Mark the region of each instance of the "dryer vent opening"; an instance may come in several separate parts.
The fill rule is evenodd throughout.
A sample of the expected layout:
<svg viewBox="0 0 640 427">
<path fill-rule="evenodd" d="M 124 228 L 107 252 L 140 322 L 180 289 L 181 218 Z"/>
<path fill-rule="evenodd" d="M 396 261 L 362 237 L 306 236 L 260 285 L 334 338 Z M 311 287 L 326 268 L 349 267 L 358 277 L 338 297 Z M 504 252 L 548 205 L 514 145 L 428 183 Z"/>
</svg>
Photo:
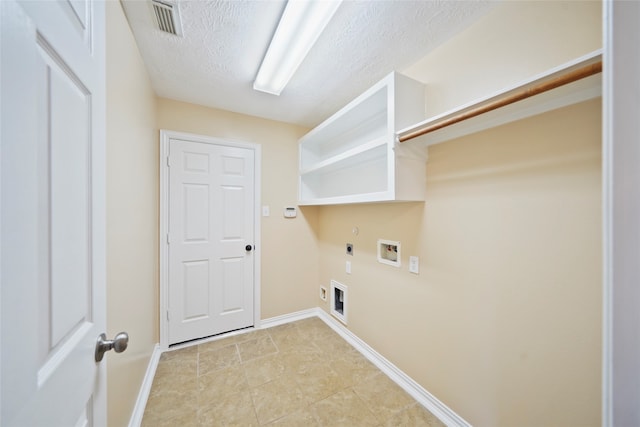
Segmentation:
<svg viewBox="0 0 640 427">
<path fill-rule="evenodd" d="M 331 314 L 345 324 L 347 324 L 347 301 L 348 303 L 347 294 L 347 286 L 344 285 L 336 281 L 332 280 L 330 289 L 331 303 L 330 310 Z"/>
</svg>

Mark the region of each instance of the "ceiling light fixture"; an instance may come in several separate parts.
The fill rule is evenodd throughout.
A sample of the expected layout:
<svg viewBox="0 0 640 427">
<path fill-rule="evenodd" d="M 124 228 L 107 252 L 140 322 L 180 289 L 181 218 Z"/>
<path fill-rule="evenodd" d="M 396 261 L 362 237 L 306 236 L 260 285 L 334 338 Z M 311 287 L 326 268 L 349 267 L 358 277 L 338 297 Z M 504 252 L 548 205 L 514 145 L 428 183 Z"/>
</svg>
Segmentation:
<svg viewBox="0 0 640 427">
<path fill-rule="evenodd" d="M 278 96 L 289 81 L 340 5 L 342 0 L 289 0 L 255 79 L 253 89 Z"/>
</svg>

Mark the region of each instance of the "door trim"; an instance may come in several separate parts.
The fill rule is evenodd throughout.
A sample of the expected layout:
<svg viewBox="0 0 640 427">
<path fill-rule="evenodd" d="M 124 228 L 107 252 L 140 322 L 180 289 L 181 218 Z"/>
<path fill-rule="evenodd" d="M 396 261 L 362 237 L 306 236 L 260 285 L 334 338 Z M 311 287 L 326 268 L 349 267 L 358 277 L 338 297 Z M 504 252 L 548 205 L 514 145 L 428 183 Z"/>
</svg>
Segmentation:
<svg viewBox="0 0 640 427">
<path fill-rule="evenodd" d="M 254 260 L 254 327 L 260 327 L 260 296 L 261 258 L 260 254 L 261 244 L 261 219 L 260 215 L 261 197 L 261 148 L 259 144 L 232 140 L 161 129 L 160 134 L 160 156 L 159 160 L 160 188 L 159 200 L 160 206 L 159 255 L 159 265 L 160 269 L 159 276 L 160 285 L 159 312 L 160 338 L 160 348 L 165 351 L 169 346 L 168 298 L 169 292 L 169 246 L 168 242 L 169 206 L 169 173 L 168 160 L 170 139 L 180 139 L 201 143 L 218 145 L 228 147 L 249 149 L 254 151 L 255 162 L 254 167 L 254 242 L 255 251 Z"/>
</svg>

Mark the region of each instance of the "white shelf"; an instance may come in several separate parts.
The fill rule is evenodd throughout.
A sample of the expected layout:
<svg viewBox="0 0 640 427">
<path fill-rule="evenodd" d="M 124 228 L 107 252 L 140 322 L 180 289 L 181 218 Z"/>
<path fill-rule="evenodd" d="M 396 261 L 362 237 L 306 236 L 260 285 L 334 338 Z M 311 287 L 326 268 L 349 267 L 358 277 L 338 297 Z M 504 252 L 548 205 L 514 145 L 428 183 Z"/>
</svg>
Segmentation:
<svg viewBox="0 0 640 427">
<path fill-rule="evenodd" d="M 367 155 L 368 152 L 377 148 L 382 147 L 386 148 L 387 144 L 386 138 L 382 137 L 347 150 L 321 161 L 317 162 L 311 166 L 305 169 L 300 171 L 300 175 L 307 175 L 319 171 L 324 171 L 328 172 L 348 165 L 350 161 L 358 163 L 362 157 Z"/>
<path fill-rule="evenodd" d="M 419 82 L 396 73 L 392 73 L 375 85 L 300 139 L 299 144 L 299 205 L 307 205 L 409 200 L 424 200 L 425 163 L 426 151 L 397 147 L 395 141 L 395 132 L 401 128 L 424 118 L 424 86 Z"/>
<path fill-rule="evenodd" d="M 601 74 L 591 76 L 523 100 L 443 128 L 405 142 L 403 144 L 427 146 L 447 141 L 528 117 L 601 96 L 602 91 Z M 582 67 L 596 63 L 602 59 L 602 50 L 598 50 L 574 60 L 513 86 L 508 87 L 490 96 L 474 101 L 401 130 L 397 134 L 398 138 L 430 125 L 442 123 L 458 115 L 488 104 L 517 92 L 528 89 L 535 86 L 541 82 Z"/>
<path fill-rule="evenodd" d="M 535 87 L 541 83 L 601 61 L 602 51 L 598 50 L 487 97 L 483 98 L 424 121 L 424 84 L 393 72 L 299 140 L 299 205 L 312 205 L 398 201 L 424 201 L 425 185 L 426 147 L 565 106 L 601 96 L 601 75 L 597 74 L 442 128 L 404 143 L 397 142 L 397 138 L 434 124 L 445 124 L 454 117 L 492 104 L 496 101 Z"/>
<path fill-rule="evenodd" d="M 333 205 L 337 199 L 345 203 L 367 200 L 371 202 L 371 193 L 377 194 L 380 200 L 388 200 L 387 190 L 388 180 L 388 161 L 387 144 L 377 146 L 362 152 L 356 156 L 352 156 L 323 168 L 318 168 L 311 172 L 300 176 L 300 183 L 301 193 L 306 196 L 305 204 L 321 204 L 322 199 L 331 200 Z M 365 194 L 369 195 L 365 198 L 359 197 Z"/>
</svg>

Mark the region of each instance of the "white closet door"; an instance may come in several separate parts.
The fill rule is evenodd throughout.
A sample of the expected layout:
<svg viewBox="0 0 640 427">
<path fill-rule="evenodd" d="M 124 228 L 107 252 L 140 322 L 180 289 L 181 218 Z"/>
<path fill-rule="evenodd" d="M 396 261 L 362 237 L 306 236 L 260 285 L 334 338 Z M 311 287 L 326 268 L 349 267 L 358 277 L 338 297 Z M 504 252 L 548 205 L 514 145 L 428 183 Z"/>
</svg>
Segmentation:
<svg viewBox="0 0 640 427">
<path fill-rule="evenodd" d="M 169 198 L 169 343 L 173 344 L 251 326 L 254 321 L 254 154 L 254 150 L 190 141 L 171 139 L 170 143 Z"/>
</svg>

